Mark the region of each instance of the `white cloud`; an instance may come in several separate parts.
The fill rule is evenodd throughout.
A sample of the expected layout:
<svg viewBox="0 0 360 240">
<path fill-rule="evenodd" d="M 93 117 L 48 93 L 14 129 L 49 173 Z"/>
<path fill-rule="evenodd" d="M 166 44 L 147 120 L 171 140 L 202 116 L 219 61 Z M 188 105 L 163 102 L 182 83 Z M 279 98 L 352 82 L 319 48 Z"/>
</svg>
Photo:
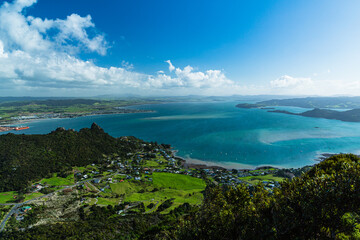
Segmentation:
<svg viewBox="0 0 360 240">
<path fill-rule="evenodd" d="M 107 45 L 103 35 L 97 35 L 91 39 L 89 37 L 86 31 L 86 29 L 91 27 L 95 27 L 95 24 L 93 23 L 90 15 L 85 16 L 87 17 L 82 17 L 77 14 L 73 14 L 68 16 L 66 20 L 62 20 L 58 19 L 55 21 L 53 25 L 58 28 L 60 32 L 57 36 L 57 40 L 62 44 L 67 45 L 68 41 L 73 41 L 74 39 L 80 42 L 83 46 L 87 48 L 91 51 L 97 52 L 102 55 L 106 55 Z"/>
<path fill-rule="evenodd" d="M 227 87 L 235 85 L 234 82 L 226 78 L 225 74 L 218 70 L 208 70 L 204 72 L 198 71 L 194 71 L 193 67 L 187 66 L 183 69 L 177 68 L 172 64 L 170 60 L 165 61 L 169 64 L 169 71 L 174 72 L 173 76 L 166 75 L 163 71 L 158 71 L 158 74 L 155 79 L 152 78 L 151 82 L 156 82 L 156 85 L 165 88 L 175 87 L 190 88 L 202 89 L 211 88 Z"/>
<path fill-rule="evenodd" d="M 222 70 L 209 70 L 201 71 L 189 66 L 182 68 L 174 66 L 170 60 L 165 61 L 168 65 L 168 71 L 160 70 L 151 75 L 133 71 L 134 67 L 131 63 L 123 61 L 120 67 L 112 67 L 106 68 L 98 66 L 93 62 L 80 59 L 76 54 L 82 52 L 94 52 L 105 56 L 109 47 L 103 34 L 96 31 L 95 24 L 90 15 L 82 16 L 74 13 L 63 19 L 46 19 L 24 15 L 24 9 L 36 4 L 37 0 L 15 0 L 11 3 L 4 2 L 0 7 L 0 94 L 11 95 L 15 92 L 24 95 L 76 94 L 81 95 L 112 93 L 124 93 L 128 92 L 148 94 L 175 94 L 179 95 L 190 94 L 219 95 L 242 94 L 282 94 L 313 95 L 352 94 L 357 95 L 360 90 L 360 81 L 327 80 L 323 77 L 329 77 L 330 70 L 321 70 L 311 78 L 303 77 L 294 77 L 286 75 L 262 85 L 251 85 L 241 86 L 236 82 L 227 78 Z"/>
<path fill-rule="evenodd" d="M 271 86 L 274 88 L 291 88 L 304 87 L 311 86 L 313 83 L 314 82 L 310 79 L 312 78 L 297 78 L 286 75 L 283 76 L 270 82 Z"/>
<path fill-rule="evenodd" d="M 20 13 L 24 7 L 30 6 L 36 1 L 29 1 L 19 0 L 9 5 L 6 1 L 2 6 L 0 10 L 0 36 L 4 43 L 4 45 L 11 49 L 12 48 L 19 47 L 26 51 L 42 51 L 50 47 L 50 43 L 43 38 L 41 34 L 37 30 L 33 28 L 28 24 L 26 18 Z"/>
<path fill-rule="evenodd" d="M 267 92 L 272 94 L 287 95 L 318 95 L 322 96 L 343 95 L 357 95 L 360 91 L 360 81 L 346 81 L 339 79 L 332 79 L 332 80 L 322 77 L 321 79 L 321 75 L 314 75 L 315 79 L 301 77 L 297 78 L 285 75 L 277 79 L 270 82 L 270 91 Z"/>
<path fill-rule="evenodd" d="M 86 94 L 92 91 L 98 93 L 108 92 L 115 93 L 128 90 L 149 93 L 149 88 L 153 92 L 160 92 L 170 88 L 181 94 L 185 92 L 199 93 L 197 89 L 202 89 L 206 91 L 219 91 L 219 88 L 231 88 L 235 83 L 228 79 L 221 70 L 196 71 L 190 66 L 183 68 L 177 68 L 168 60 L 170 74 L 168 75 L 161 71 L 154 75 L 143 74 L 132 71 L 133 65 L 123 60 L 122 67 L 111 67 L 107 68 L 99 67 L 91 61 L 83 61 L 73 54 L 80 51 L 96 52 L 105 56 L 108 47 L 103 34 L 88 34 L 90 28 L 92 33 L 96 32 L 94 24 L 90 15 L 82 17 L 77 14 L 72 14 L 65 19 L 43 19 L 31 16 L 25 16 L 22 10 L 35 4 L 38 0 L 16 0 L 11 3 L 5 2 L 0 8 L 0 82 L 3 94 L 5 89 L 23 89 L 31 91 L 46 91 L 61 92 L 61 89 L 82 91 Z"/>
<path fill-rule="evenodd" d="M 7 58 L 8 56 L 8 54 L 4 52 L 4 45 L 2 41 L 0 41 L 0 58 Z"/>
<path fill-rule="evenodd" d="M 121 62 L 122 67 L 128 70 L 130 70 L 134 69 L 134 65 L 124 60 Z"/>
<path fill-rule="evenodd" d="M 171 62 L 170 60 L 166 60 L 168 61 L 164 61 L 167 62 L 169 65 L 169 70 L 171 73 L 174 69 L 175 71 L 175 68 Z"/>
<path fill-rule="evenodd" d="M 56 50 L 61 49 L 69 49 L 73 51 L 79 48 L 84 48 L 90 51 L 105 55 L 108 47 L 103 35 L 99 34 L 94 35 L 91 39 L 87 33 L 87 29 L 95 27 L 90 15 L 83 17 L 73 13 L 64 20 L 60 19 L 53 20 L 37 18 L 31 16 L 25 17 L 22 12 L 27 7 L 31 6 L 37 2 L 37 0 L 17 0 L 10 4 L 6 2 L 0 7 L 0 37 L 8 48 L 11 49 L 17 48 L 27 52 Z M 56 34 L 50 32 L 49 30 L 55 30 Z"/>
</svg>

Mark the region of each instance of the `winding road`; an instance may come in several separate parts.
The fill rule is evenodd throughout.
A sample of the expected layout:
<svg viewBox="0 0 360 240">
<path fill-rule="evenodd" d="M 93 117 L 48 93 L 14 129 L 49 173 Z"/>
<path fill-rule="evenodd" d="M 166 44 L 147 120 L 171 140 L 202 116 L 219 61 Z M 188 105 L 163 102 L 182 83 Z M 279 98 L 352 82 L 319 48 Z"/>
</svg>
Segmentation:
<svg viewBox="0 0 360 240">
<path fill-rule="evenodd" d="M 156 202 L 153 207 L 153 208 L 144 213 L 145 214 L 147 214 L 153 212 L 156 208 L 159 203 L 159 201 L 156 201 Z"/>
</svg>

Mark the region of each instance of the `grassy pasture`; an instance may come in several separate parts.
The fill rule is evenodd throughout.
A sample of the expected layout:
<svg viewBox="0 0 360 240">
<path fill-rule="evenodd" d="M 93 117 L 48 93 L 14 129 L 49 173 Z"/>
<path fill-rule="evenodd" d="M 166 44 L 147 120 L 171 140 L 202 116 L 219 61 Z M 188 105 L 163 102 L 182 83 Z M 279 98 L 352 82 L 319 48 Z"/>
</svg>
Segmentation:
<svg viewBox="0 0 360 240">
<path fill-rule="evenodd" d="M 152 177 L 153 181 L 154 187 L 161 188 L 167 188 L 183 190 L 205 189 L 206 184 L 205 183 L 202 179 L 196 178 L 190 176 L 178 174 L 166 173 L 162 173 L 154 172 Z"/>
<path fill-rule="evenodd" d="M 134 193 L 129 196 L 125 198 L 125 201 L 130 202 L 136 202 L 140 201 L 144 203 L 146 207 L 150 202 L 154 203 L 158 201 L 159 202 L 158 206 L 163 202 L 169 199 L 174 198 L 174 202 L 172 206 L 164 211 L 165 213 L 184 203 L 195 204 L 193 205 L 199 204 L 203 201 L 203 196 L 199 190 L 186 190 L 168 189 L 165 189 L 154 192 Z"/>
<path fill-rule="evenodd" d="M 132 181 L 125 181 L 123 182 L 110 184 L 110 187 L 113 193 L 118 194 L 131 194 L 139 191 L 142 189 L 147 190 L 150 186 L 149 184 Z"/>
<path fill-rule="evenodd" d="M 113 194 L 125 195 L 123 201 L 128 202 L 143 202 L 146 207 L 151 203 L 157 204 L 157 206 L 168 199 L 174 198 L 173 204 L 170 208 L 163 211 L 165 213 L 184 203 L 195 204 L 201 204 L 203 197 L 201 192 L 205 189 L 206 183 L 201 179 L 189 176 L 169 173 L 158 173 L 156 172 L 152 174 L 153 182 L 127 181 L 110 184 L 110 188 Z M 102 205 L 115 205 L 119 203 L 119 198 L 105 198 L 99 197 L 97 204 Z M 150 210 L 147 207 L 146 210 Z"/>
<path fill-rule="evenodd" d="M 118 204 L 120 199 L 118 198 L 103 198 L 99 197 L 98 200 L 97 205 L 116 205 Z"/>
<path fill-rule="evenodd" d="M 4 192 L 0 193 L 0 204 L 11 202 L 15 199 L 13 197 L 18 194 L 16 193 L 18 192 L 13 191 L 9 192 Z"/>
<path fill-rule="evenodd" d="M 252 184 L 256 184 L 263 181 L 275 181 L 280 182 L 284 180 L 284 178 L 275 176 L 272 174 L 268 174 L 268 175 L 250 176 L 244 177 L 240 177 L 239 179 L 247 182 Z"/>
<path fill-rule="evenodd" d="M 25 196 L 25 200 L 23 201 L 26 201 L 34 199 L 34 198 L 39 197 L 43 195 L 44 195 L 44 194 L 37 192 L 33 193 L 27 194 Z"/>
<path fill-rule="evenodd" d="M 55 173 L 53 177 L 41 180 L 41 183 L 44 184 L 46 183 L 47 184 L 51 186 L 57 186 L 70 185 L 74 184 L 74 178 L 73 174 L 71 174 L 65 178 L 57 177 L 57 176 Z"/>
</svg>

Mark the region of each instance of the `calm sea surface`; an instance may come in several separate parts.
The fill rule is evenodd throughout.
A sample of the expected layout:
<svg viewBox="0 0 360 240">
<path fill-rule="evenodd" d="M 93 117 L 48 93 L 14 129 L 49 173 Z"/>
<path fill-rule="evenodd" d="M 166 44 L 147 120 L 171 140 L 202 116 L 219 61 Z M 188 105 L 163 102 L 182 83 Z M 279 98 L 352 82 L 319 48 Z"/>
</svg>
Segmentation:
<svg viewBox="0 0 360 240">
<path fill-rule="evenodd" d="M 27 123 L 30 129 L 16 133 L 35 134 L 49 133 L 59 127 L 71 128 L 77 130 L 90 126 L 94 122 L 101 126 L 106 132 L 115 137 L 132 135 L 145 140 L 171 144 L 178 151 L 178 155 L 189 159 L 206 161 L 229 167 L 252 167 L 262 165 L 269 165 L 285 167 L 297 167 L 317 163 L 313 160 L 321 153 L 332 153 L 347 152 L 360 153 L 360 123 L 351 123 L 332 120 L 312 118 L 276 113 L 270 113 L 263 109 L 239 109 L 234 106 L 239 102 L 210 102 L 206 103 L 175 103 L 137 106 L 132 108 L 155 110 L 153 113 L 142 113 L 92 116 L 70 119 L 50 119 Z M 296 112 L 302 112 L 309 109 L 289 107 L 278 107 L 276 108 Z"/>
</svg>

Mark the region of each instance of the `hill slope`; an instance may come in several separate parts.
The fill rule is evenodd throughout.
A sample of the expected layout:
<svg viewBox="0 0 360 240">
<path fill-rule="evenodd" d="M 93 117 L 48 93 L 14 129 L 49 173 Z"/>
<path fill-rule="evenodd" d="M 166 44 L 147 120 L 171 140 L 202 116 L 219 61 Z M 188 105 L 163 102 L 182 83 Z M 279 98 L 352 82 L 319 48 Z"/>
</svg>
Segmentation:
<svg viewBox="0 0 360 240">
<path fill-rule="evenodd" d="M 126 142 L 112 137 L 106 133 L 97 125 L 93 124 L 90 129 L 86 128 L 82 129 L 78 132 L 61 128 L 46 135 L 18 135 L 12 134 L 0 135 L 0 192 L 18 190 L 20 190 L 28 185 L 29 181 L 38 180 L 44 177 L 51 177 L 51 173 L 59 173 L 71 170 L 73 166 L 84 166 L 101 161 L 103 154 L 117 153 L 120 156 L 125 156 L 127 152 L 131 152 L 136 146 L 134 142 Z"/>
</svg>

